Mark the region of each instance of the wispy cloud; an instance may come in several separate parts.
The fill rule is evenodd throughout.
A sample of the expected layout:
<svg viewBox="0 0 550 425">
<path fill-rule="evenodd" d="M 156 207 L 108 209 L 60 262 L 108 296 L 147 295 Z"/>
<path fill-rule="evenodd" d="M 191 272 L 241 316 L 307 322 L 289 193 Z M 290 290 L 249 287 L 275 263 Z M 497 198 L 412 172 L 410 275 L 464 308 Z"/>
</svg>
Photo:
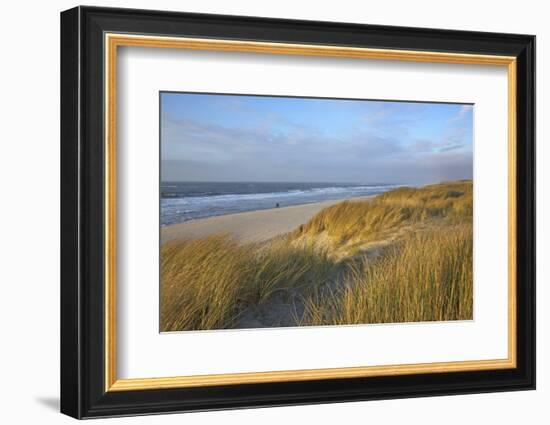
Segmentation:
<svg viewBox="0 0 550 425">
<path fill-rule="evenodd" d="M 462 121 L 466 118 L 471 114 L 473 110 L 473 106 L 471 105 L 461 105 L 455 115 L 450 118 L 447 122 L 450 124 L 454 124 Z"/>
<path fill-rule="evenodd" d="M 209 180 L 232 181 L 270 180 L 283 181 L 336 181 L 420 183 L 455 178 L 467 178 L 472 176 L 471 106 L 378 102 L 350 102 L 346 108 L 341 108 L 338 100 L 322 102 L 308 99 L 262 98 L 227 96 L 202 95 L 198 100 L 187 98 L 182 93 L 179 98 L 163 99 L 162 130 L 161 134 L 162 176 L 163 180 Z"/>
</svg>

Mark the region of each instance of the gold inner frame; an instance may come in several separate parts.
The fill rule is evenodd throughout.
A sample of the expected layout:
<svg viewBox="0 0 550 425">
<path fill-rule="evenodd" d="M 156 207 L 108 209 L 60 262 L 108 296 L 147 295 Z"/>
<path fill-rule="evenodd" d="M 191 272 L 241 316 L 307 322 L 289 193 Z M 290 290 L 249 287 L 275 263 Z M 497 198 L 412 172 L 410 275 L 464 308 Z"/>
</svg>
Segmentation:
<svg viewBox="0 0 550 425">
<path fill-rule="evenodd" d="M 105 265 L 105 391 L 120 391 L 260 383 L 416 374 L 507 369 L 516 367 L 516 254 L 517 250 L 516 215 L 516 58 L 512 56 L 502 56 L 365 48 L 225 40 L 152 36 L 106 33 L 105 38 L 105 135 Z M 117 379 L 116 270 L 117 259 L 116 252 L 116 183 L 117 51 L 118 46 L 241 52 L 271 54 L 313 56 L 460 64 L 505 66 L 508 73 L 508 357 L 503 359 L 425 363 L 279 371 L 127 379 Z"/>
</svg>

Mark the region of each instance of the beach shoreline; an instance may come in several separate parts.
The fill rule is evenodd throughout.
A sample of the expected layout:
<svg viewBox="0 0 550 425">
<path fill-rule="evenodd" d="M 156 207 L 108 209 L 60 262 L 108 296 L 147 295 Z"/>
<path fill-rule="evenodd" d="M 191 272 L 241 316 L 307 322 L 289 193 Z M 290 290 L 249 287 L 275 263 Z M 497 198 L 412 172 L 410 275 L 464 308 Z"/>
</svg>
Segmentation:
<svg viewBox="0 0 550 425">
<path fill-rule="evenodd" d="M 304 224 L 323 209 L 335 204 L 346 201 L 359 201 L 373 198 L 377 195 L 332 200 L 267 209 L 228 214 L 197 219 L 161 227 L 160 234 L 160 241 L 161 245 L 171 241 L 186 239 L 196 239 L 219 233 L 224 233 L 228 234 L 240 242 L 262 242 L 290 232 Z"/>
</svg>

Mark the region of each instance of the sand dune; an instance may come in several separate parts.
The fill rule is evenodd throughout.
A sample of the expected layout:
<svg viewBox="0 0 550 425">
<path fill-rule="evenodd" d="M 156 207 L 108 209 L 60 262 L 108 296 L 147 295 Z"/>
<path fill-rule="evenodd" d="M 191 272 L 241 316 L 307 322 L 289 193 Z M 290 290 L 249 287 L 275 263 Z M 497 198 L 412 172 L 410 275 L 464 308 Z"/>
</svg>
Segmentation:
<svg viewBox="0 0 550 425">
<path fill-rule="evenodd" d="M 454 320 L 471 320 L 473 316 L 472 241 L 472 182 L 460 181 L 417 188 L 400 188 L 382 195 L 374 202 L 343 203 L 338 201 L 245 213 L 193 221 L 163 229 L 163 239 L 182 237 L 182 242 L 162 245 L 161 280 L 161 329 L 165 332 L 186 330 L 235 329 L 439 321 Z M 266 242 L 239 244 L 224 236 L 204 238 L 211 233 L 221 233 L 225 230 L 243 241 L 261 240 Z"/>
<path fill-rule="evenodd" d="M 342 200 L 332 200 L 316 203 L 308 204 L 231 214 L 194 220 L 161 228 L 161 243 L 179 239 L 196 239 L 216 233 L 229 233 L 238 240 L 242 242 L 261 242 L 291 231 L 306 222 L 321 210 Z M 355 199 L 366 199 L 364 197 Z"/>
</svg>

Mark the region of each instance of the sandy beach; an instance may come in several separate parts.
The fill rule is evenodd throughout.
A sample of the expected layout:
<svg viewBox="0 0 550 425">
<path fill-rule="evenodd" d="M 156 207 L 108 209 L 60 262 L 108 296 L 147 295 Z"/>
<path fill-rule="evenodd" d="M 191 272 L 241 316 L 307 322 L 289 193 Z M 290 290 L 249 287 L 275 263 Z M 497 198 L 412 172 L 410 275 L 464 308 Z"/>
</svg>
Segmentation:
<svg viewBox="0 0 550 425">
<path fill-rule="evenodd" d="M 194 220 L 167 226 L 161 228 L 161 243 L 179 239 L 195 239 L 218 233 L 228 233 L 241 242 L 261 242 L 291 231 L 306 222 L 321 210 L 331 205 L 345 201 L 341 199 L 307 204 L 239 213 Z M 351 200 L 362 200 L 370 197 L 358 197 Z"/>
</svg>

